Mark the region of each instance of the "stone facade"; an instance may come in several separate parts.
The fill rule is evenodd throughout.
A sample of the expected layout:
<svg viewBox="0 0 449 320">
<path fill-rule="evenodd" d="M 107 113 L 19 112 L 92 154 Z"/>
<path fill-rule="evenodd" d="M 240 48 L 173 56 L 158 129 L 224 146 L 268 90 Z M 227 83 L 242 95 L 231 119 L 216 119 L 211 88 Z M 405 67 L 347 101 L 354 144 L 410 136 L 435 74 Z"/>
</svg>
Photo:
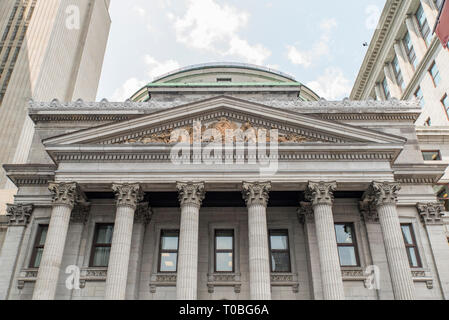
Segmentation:
<svg viewBox="0 0 449 320">
<path fill-rule="evenodd" d="M 68 300 L 113 299 L 167 300 L 180 299 L 267 299 L 306 300 L 318 299 L 447 299 L 449 283 L 448 217 L 436 198 L 432 186 L 443 174 L 445 166 L 424 162 L 419 151 L 414 124 L 421 111 L 416 102 L 382 101 L 302 101 L 282 84 L 273 83 L 258 87 L 251 84 L 226 85 L 226 95 L 217 93 L 217 85 L 203 88 L 204 96 L 189 84 L 176 86 L 161 84 L 148 102 L 115 102 L 30 102 L 29 113 L 40 139 L 36 141 L 28 165 L 4 165 L 7 175 L 19 189 L 15 203 L 10 205 L 9 224 L 0 257 L 0 293 L 3 300 L 56 299 Z M 203 128 L 216 130 L 257 128 L 257 139 L 269 136 L 268 153 L 250 154 L 251 136 L 247 136 L 243 157 L 238 152 L 242 146 L 235 140 L 233 153 L 210 159 L 206 153 L 197 155 L 195 147 L 211 147 L 189 138 L 178 144 L 161 138 L 179 129 L 195 135 L 195 127 L 204 136 Z M 227 261 L 228 272 L 218 270 L 216 233 L 223 230 L 232 232 L 232 263 Z M 115 225 L 109 238 L 103 233 L 101 245 L 110 244 L 108 266 L 96 263 L 99 227 Z M 341 234 L 335 232 L 338 225 L 343 225 L 345 234 L 350 236 L 355 260 L 350 266 L 344 264 Z M 49 226 L 39 268 L 34 268 L 39 232 L 45 224 Z M 178 245 L 161 243 L 161 236 L 169 231 L 177 235 Z M 413 231 L 413 248 L 406 247 L 401 226 Z M 419 264 L 415 267 L 406 250 L 413 250 L 419 255 Z M 171 151 L 189 149 L 181 158 L 172 157 Z M 279 136 L 304 138 L 279 143 Z M 284 235 L 280 252 L 275 237 L 280 233 Z M 266 135 L 264 130 L 278 130 L 278 136 Z M 172 269 L 161 269 L 163 260 Z M 270 72 L 261 68 L 260 73 L 271 76 Z M 214 147 L 223 146 L 216 137 Z"/>
</svg>

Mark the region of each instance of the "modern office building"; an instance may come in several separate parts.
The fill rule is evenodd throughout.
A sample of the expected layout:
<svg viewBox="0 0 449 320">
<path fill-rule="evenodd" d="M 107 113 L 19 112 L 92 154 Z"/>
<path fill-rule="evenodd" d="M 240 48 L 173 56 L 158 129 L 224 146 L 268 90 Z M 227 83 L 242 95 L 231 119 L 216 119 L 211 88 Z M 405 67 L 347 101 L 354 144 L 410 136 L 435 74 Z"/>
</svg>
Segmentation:
<svg viewBox="0 0 449 320">
<path fill-rule="evenodd" d="M 431 188 L 444 174 L 445 165 L 423 160 L 414 125 L 422 110 L 416 101 L 383 100 L 326 102 L 289 75 L 265 68 L 238 64 L 209 64 L 181 69 L 161 77 L 138 92 L 132 100 L 120 103 L 79 101 L 63 103 L 56 100 L 31 103 L 28 113 L 36 128 L 32 149 L 25 164 L 4 165 L 7 175 L 19 190 L 14 203 L 8 206 L 8 227 L 0 257 L 0 299 L 138 299 L 142 300 L 205 299 L 292 299 L 449 299 L 449 275 L 448 218 Z"/>
<path fill-rule="evenodd" d="M 26 163 L 32 142 L 34 126 L 27 114 L 28 101 L 32 99 L 45 101 L 57 98 L 63 101 L 72 101 L 81 98 L 95 101 L 110 25 L 110 19 L 108 11 L 110 0 L 6 0 L 0 2 L 0 150 L 0 163 Z M 0 175 L 0 214 L 4 214 L 6 202 L 11 202 L 16 191 L 15 187 L 7 180 L 2 169 Z"/>
</svg>

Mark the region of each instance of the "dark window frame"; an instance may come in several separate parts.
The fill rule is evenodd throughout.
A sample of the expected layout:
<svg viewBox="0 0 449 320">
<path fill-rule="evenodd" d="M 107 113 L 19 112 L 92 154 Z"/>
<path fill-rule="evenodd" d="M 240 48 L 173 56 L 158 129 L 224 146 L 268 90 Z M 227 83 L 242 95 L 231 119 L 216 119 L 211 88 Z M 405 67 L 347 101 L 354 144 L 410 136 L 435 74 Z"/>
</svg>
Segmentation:
<svg viewBox="0 0 449 320">
<path fill-rule="evenodd" d="M 178 269 L 179 257 L 179 248 L 180 230 L 176 229 L 162 229 L 161 231 L 160 229 L 159 244 L 158 265 L 157 269 L 158 273 L 167 274 L 173 273 L 177 273 Z M 161 269 L 162 255 L 163 254 L 165 253 L 175 253 L 177 254 L 175 271 L 162 271 Z M 178 244 L 177 245 L 177 250 L 174 250 L 162 249 L 162 239 L 164 235 L 164 233 L 177 233 Z"/>
<path fill-rule="evenodd" d="M 233 229 L 215 229 L 214 232 L 214 273 L 235 273 L 235 230 Z M 217 268 L 217 254 L 219 253 L 232 253 L 232 271 L 218 271 Z M 217 247 L 217 233 L 219 233 L 220 232 L 224 232 L 222 233 L 228 232 L 232 232 L 232 250 L 226 249 L 222 249 L 218 250 Z"/>
<path fill-rule="evenodd" d="M 33 269 L 37 268 L 39 267 L 35 267 L 35 264 L 38 250 L 40 249 L 44 249 L 45 247 L 45 242 L 44 245 L 39 245 L 38 242 L 41 238 L 43 230 L 46 229 L 47 229 L 47 235 L 48 237 L 48 232 L 49 224 L 39 224 L 38 227 L 34 242 L 33 249 L 29 265 L 29 267 Z"/>
<path fill-rule="evenodd" d="M 402 223 L 401 226 L 401 232 L 403 236 L 404 244 L 406 249 L 407 255 L 409 262 L 410 267 L 415 269 L 422 268 L 422 262 L 419 251 L 416 239 L 414 228 L 412 223 Z M 402 231 L 402 226 L 408 226 L 409 228 L 412 239 L 413 244 L 408 244 Z M 417 261 L 418 266 L 412 266 L 412 260 L 410 256 L 409 248 L 413 248 L 415 252 L 415 254 Z"/>
<path fill-rule="evenodd" d="M 293 268 L 292 267 L 291 253 L 290 240 L 289 230 L 287 229 L 269 229 L 268 234 L 268 239 L 270 258 L 269 256 L 270 264 L 270 269 L 271 273 L 292 273 Z M 288 253 L 289 267 L 288 271 L 275 271 L 273 270 L 272 255 L 273 252 L 284 253 Z M 287 238 L 287 249 L 279 250 L 281 249 L 272 249 L 271 241 L 271 237 L 273 233 L 280 233 Z"/>
<path fill-rule="evenodd" d="M 441 81 L 441 75 L 438 66 L 436 65 L 436 61 L 433 61 L 433 62 L 428 70 L 429 73 L 431 77 L 435 88 L 437 88 Z M 433 74 L 432 70 L 435 66 L 436 70 L 436 72 L 437 73 Z M 438 79 L 439 77 L 438 84 L 435 81 L 435 80 L 438 76 Z"/>
<path fill-rule="evenodd" d="M 350 267 L 354 268 L 361 267 L 361 263 L 360 259 L 359 252 L 357 237 L 355 230 L 355 224 L 352 222 L 336 222 L 338 223 L 334 223 L 334 230 L 336 233 L 335 226 L 341 225 L 346 226 L 344 225 L 349 225 L 351 229 L 352 233 L 352 243 L 339 243 L 337 239 L 337 250 L 339 255 L 339 251 L 338 248 L 341 247 L 353 247 L 355 252 L 356 262 L 357 265 L 343 265 L 342 266 L 340 256 L 339 258 L 340 266 L 343 267 Z"/>
<path fill-rule="evenodd" d="M 95 228 L 93 240 L 91 248 L 91 251 L 89 263 L 89 267 L 94 268 L 106 268 L 109 266 L 94 266 L 93 262 L 95 257 L 96 248 L 102 247 L 105 248 L 107 247 L 112 248 L 112 239 L 110 244 L 102 243 L 97 243 L 98 239 L 98 232 L 100 228 L 100 227 L 109 226 L 113 226 L 114 228 L 114 223 L 96 223 Z"/>
</svg>

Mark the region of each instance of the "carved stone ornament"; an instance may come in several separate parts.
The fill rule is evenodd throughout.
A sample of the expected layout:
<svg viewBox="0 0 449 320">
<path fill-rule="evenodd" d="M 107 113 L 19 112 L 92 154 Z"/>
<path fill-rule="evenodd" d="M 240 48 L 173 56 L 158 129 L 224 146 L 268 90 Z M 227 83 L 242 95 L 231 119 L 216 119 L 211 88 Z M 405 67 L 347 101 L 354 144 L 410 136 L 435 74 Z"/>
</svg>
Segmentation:
<svg viewBox="0 0 449 320">
<path fill-rule="evenodd" d="M 119 206 L 126 206 L 130 207 L 135 210 L 136 210 L 138 203 L 143 200 L 143 193 L 141 188 L 139 184 L 114 184 L 111 189 L 114 191 L 116 199 L 116 204 L 119 208 Z"/>
<path fill-rule="evenodd" d="M 86 224 L 88 220 L 90 210 L 90 206 L 91 204 L 87 202 L 81 202 L 77 204 L 76 204 L 71 214 L 71 222 L 73 223 L 77 223 Z"/>
<path fill-rule="evenodd" d="M 332 206 L 334 200 L 334 196 L 333 192 L 337 189 L 337 182 L 329 182 L 331 183 L 323 182 L 309 182 L 305 195 L 307 200 L 311 202 L 313 206 L 323 204 Z"/>
<path fill-rule="evenodd" d="M 9 219 L 8 226 L 27 226 L 30 220 L 33 210 L 33 205 L 31 204 L 25 204 L 27 205 L 20 204 L 16 205 L 8 204 L 7 207 L 7 216 Z"/>
<path fill-rule="evenodd" d="M 432 203 L 418 203 L 417 206 L 418 211 L 421 217 L 422 222 L 426 225 L 443 225 L 444 207 L 442 203 L 438 202 L 434 202 Z"/>
<path fill-rule="evenodd" d="M 248 207 L 255 205 L 261 205 L 266 207 L 268 205 L 269 197 L 269 193 L 271 190 L 271 182 L 253 182 L 255 183 L 247 182 L 243 182 L 242 191 L 243 197 Z"/>
<path fill-rule="evenodd" d="M 365 223 L 378 223 L 379 221 L 379 217 L 377 209 L 374 203 L 373 202 L 368 200 L 369 201 L 360 201 L 359 203 L 359 207 L 360 213 Z"/>
<path fill-rule="evenodd" d="M 132 144 L 139 143 L 143 144 L 158 143 L 168 144 L 181 142 L 185 143 L 202 142 L 216 142 L 217 137 L 220 137 L 221 142 L 251 142 L 256 143 L 259 139 L 260 135 L 265 135 L 264 142 L 270 142 L 271 138 L 269 129 L 254 127 L 252 123 L 248 122 L 241 124 L 228 120 L 225 116 L 219 120 L 208 125 L 202 125 L 179 128 L 151 134 L 143 135 L 139 137 L 125 140 L 124 144 Z M 289 134 L 279 133 L 278 138 L 278 143 L 297 143 L 314 142 L 318 141 L 299 134 Z M 234 134 L 230 137 L 228 137 L 227 130 L 231 130 Z M 214 132 L 213 136 L 204 133 L 208 130 Z"/>
<path fill-rule="evenodd" d="M 152 208 L 150 207 L 148 202 L 142 202 L 137 205 L 137 208 L 135 214 L 134 222 L 136 223 L 140 223 L 146 225 L 150 223 L 153 213 Z"/>
<path fill-rule="evenodd" d="M 52 194 L 52 201 L 54 205 L 64 205 L 68 206 L 72 208 L 74 207 L 76 203 L 81 202 L 83 197 L 82 192 L 81 192 L 77 183 L 50 183 L 49 188 Z"/>
<path fill-rule="evenodd" d="M 309 223 L 313 223 L 314 221 L 314 214 L 313 210 L 312 203 L 308 202 L 301 202 L 299 207 L 297 211 L 298 218 L 300 223 L 302 224 Z"/>
<path fill-rule="evenodd" d="M 190 205 L 201 207 L 203 201 L 205 197 L 205 184 L 201 182 L 202 183 L 198 183 L 188 182 L 189 183 L 177 182 L 178 198 L 181 206 Z"/>
<path fill-rule="evenodd" d="M 369 188 L 365 193 L 364 197 L 365 201 L 373 202 L 376 207 L 387 205 L 395 205 L 397 202 L 398 193 L 401 188 L 399 184 L 394 182 L 393 183 L 387 182 L 372 182 Z"/>
</svg>

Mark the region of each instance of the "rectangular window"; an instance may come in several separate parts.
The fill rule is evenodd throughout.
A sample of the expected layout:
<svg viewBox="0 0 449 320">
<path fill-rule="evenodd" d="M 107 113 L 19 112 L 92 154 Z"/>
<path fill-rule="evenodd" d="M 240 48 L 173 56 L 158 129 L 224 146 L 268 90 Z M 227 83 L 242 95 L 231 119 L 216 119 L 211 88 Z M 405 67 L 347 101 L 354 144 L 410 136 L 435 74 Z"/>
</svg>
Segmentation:
<svg viewBox="0 0 449 320">
<path fill-rule="evenodd" d="M 48 225 L 39 225 L 38 228 L 34 245 L 30 263 L 30 268 L 39 268 L 43 252 L 47 234 L 48 230 Z"/>
<path fill-rule="evenodd" d="M 422 267 L 422 266 L 418 250 L 415 236 L 412 224 L 401 224 L 401 227 L 404 240 L 410 265 L 413 268 L 418 268 Z"/>
<path fill-rule="evenodd" d="M 109 259 L 110 252 L 111 248 L 114 225 L 112 224 L 97 224 L 95 231 L 90 262 L 90 267 L 108 267 Z"/>
<path fill-rule="evenodd" d="M 445 110 L 446 114 L 448 117 L 449 120 L 449 97 L 446 93 L 441 100 L 441 102 Z"/>
<path fill-rule="evenodd" d="M 429 47 L 432 38 L 432 34 L 425 15 L 424 10 L 421 4 L 420 5 L 416 13 L 416 16 L 420 30 L 422 36 L 426 43 L 427 47 Z"/>
<path fill-rule="evenodd" d="M 423 158 L 426 161 L 440 161 L 442 160 L 440 151 L 438 150 L 434 151 L 424 151 L 422 152 Z"/>
<path fill-rule="evenodd" d="M 387 81 L 387 78 L 385 77 L 382 83 L 383 88 L 385 96 L 387 100 L 390 99 L 391 96 Z"/>
<path fill-rule="evenodd" d="M 357 246 L 354 227 L 354 223 L 336 223 L 335 228 L 338 250 L 340 261 L 340 265 L 343 267 L 355 267 L 360 266 L 358 254 L 357 250 Z"/>
<path fill-rule="evenodd" d="M 405 85 L 399 63 L 397 56 L 396 56 L 393 61 L 392 64 L 396 79 L 398 85 L 402 90 L 403 91 L 405 89 Z"/>
<path fill-rule="evenodd" d="M 215 272 L 234 272 L 234 230 L 215 230 Z"/>
<path fill-rule="evenodd" d="M 416 69 L 417 63 L 416 54 L 413 46 L 411 40 L 409 33 L 407 32 L 404 38 L 403 37 L 403 42 L 405 47 L 408 58 L 410 63 L 413 65 L 414 69 Z"/>
<path fill-rule="evenodd" d="M 217 78 L 217 82 L 232 82 L 232 78 Z"/>
<path fill-rule="evenodd" d="M 179 241 L 179 230 L 161 230 L 160 244 L 159 267 L 159 272 L 169 272 L 173 273 L 177 272 L 178 253 Z"/>
<path fill-rule="evenodd" d="M 439 70 L 435 62 L 433 62 L 433 63 L 430 69 L 429 68 L 429 72 L 431 75 L 432 79 L 434 83 L 434 85 L 436 88 L 439 84 L 441 79 L 440 76 Z"/>
<path fill-rule="evenodd" d="M 269 230 L 269 241 L 271 261 L 271 272 L 276 273 L 291 273 L 291 267 L 290 252 L 289 243 L 288 230 Z"/>
<path fill-rule="evenodd" d="M 421 107 L 424 107 L 425 103 L 422 90 L 419 86 L 415 92 L 414 96 L 419 100 L 419 103 Z"/>
<path fill-rule="evenodd" d="M 442 190 L 439 191 L 437 195 L 439 201 L 443 202 L 445 207 L 445 210 L 448 211 L 449 211 L 449 185 L 448 187 L 447 185 L 443 187 Z"/>
</svg>

